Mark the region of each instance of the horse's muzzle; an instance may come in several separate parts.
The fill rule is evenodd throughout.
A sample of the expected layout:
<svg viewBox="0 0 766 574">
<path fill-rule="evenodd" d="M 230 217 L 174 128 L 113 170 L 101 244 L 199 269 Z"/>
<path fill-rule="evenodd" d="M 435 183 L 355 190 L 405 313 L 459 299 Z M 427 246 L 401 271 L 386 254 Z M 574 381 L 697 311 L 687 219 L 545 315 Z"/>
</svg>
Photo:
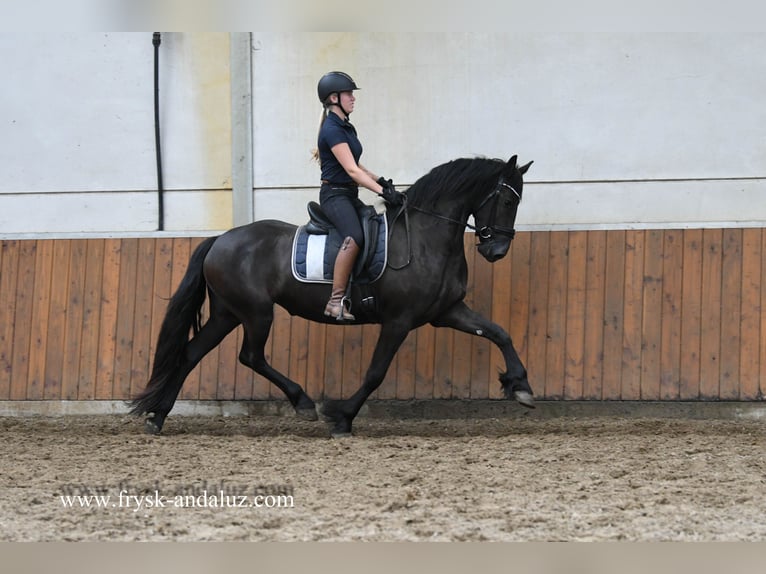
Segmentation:
<svg viewBox="0 0 766 574">
<path fill-rule="evenodd" d="M 478 250 L 485 259 L 491 263 L 503 258 L 508 252 L 511 242 L 510 238 L 493 238 L 493 239 L 479 243 Z"/>
</svg>

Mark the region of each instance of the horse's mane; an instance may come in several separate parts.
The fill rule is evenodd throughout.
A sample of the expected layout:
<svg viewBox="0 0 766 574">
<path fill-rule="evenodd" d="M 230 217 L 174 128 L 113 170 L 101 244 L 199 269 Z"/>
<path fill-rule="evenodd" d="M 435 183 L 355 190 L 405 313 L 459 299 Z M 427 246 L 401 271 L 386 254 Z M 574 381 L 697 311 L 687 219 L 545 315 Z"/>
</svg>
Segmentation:
<svg viewBox="0 0 766 574">
<path fill-rule="evenodd" d="M 423 208 L 434 208 L 437 202 L 453 199 L 460 199 L 460 195 L 465 193 L 466 189 L 487 188 L 494 184 L 506 163 L 504 160 L 477 157 L 473 158 L 459 158 L 435 167 L 429 172 L 417 180 L 407 191 L 408 201 L 410 205 Z"/>
</svg>

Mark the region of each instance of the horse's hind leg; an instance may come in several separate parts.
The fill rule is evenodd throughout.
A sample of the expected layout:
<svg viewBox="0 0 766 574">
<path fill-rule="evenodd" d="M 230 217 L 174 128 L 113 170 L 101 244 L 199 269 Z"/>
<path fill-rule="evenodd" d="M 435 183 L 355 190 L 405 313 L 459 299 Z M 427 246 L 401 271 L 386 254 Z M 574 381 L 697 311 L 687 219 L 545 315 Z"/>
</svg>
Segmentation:
<svg viewBox="0 0 766 574">
<path fill-rule="evenodd" d="M 212 315 L 196 335 L 190 340 L 185 349 L 184 356 L 173 377 L 162 390 L 162 395 L 157 407 L 153 408 L 145 423 L 145 429 L 148 434 L 160 434 L 167 416 L 172 409 L 185 380 L 189 374 L 208 352 L 220 344 L 227 334 L 233 330 L 240 322 L 232 316 L 217 314 Z"/>
<path fill-rule="evenodd" d="M 318 420 L 315 404 L 300 385 L 291 380 L 272 367 L 266 360 L 264 350 L 273 319 L 273 308 L 269 307 L 260 312 L 251 314 L 256 318 L 247 321 L 244 325 L 245 336 L 239 358 L 241 362 L 276 385 L 286 396 L 294 408 L 297 415 L 304 420 L 314 421 Z"/>
</svg>

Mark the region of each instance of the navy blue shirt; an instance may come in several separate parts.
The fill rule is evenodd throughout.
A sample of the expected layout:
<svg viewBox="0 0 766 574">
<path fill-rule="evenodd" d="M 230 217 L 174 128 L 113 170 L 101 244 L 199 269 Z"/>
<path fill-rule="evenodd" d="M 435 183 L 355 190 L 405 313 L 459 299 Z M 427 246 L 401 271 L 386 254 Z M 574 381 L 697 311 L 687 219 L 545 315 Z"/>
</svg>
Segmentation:
<svg viewBox="0 0 766 574">
<path fill-rule="evenodd" d="M 340 143 L 347 143 L 357 165 L 362 154 L 363 148 L 354 127 L 348 120 L 344 120 L 334 113 L 329 113 L 322 125 L 318 137 L 318 147 L 321 166 L 321 179 L 334 184 L 354 184 L 353 180 L 347 173 L 330 149 Z"/>
</svg>

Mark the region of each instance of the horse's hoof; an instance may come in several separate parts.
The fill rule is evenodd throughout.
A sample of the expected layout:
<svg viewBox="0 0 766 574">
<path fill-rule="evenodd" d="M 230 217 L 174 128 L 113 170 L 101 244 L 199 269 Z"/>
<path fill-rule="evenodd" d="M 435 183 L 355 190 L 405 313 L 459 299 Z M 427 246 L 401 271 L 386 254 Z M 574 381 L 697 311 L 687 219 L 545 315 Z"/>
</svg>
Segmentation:
<svg viewBox="0 0 766 574">
<path fill-rule="evenodd" d="M 330 435 L 332 439 L 347 439 L 352 437 L 353 436 L 351 432 L 352 431 L 343 431 L 333 430 Z"/>
<path fill-rule="evenodd" d="M 151 435 L 155 435 L 155 436 L 160 434 L 163 427 L 151 418 L 147 418 L 144 424 L 144 428 L 146 433 Z"/>
<path fill-rule="evenodd" d="M 535 401 L 532 394 L 526 391 L 514 391 L 514 397 L 517 402 L 523 406 L 531 409 L 536 408 Z"/>
<path fill-rule="evenodd" d="M 319 417 L 317 413 L 316 408 L 303 408 L 299 409 L 295 409 L 295 412 L 298 417 L 299 418 L 306 421 L 317 421 Z"/>
</svg>

